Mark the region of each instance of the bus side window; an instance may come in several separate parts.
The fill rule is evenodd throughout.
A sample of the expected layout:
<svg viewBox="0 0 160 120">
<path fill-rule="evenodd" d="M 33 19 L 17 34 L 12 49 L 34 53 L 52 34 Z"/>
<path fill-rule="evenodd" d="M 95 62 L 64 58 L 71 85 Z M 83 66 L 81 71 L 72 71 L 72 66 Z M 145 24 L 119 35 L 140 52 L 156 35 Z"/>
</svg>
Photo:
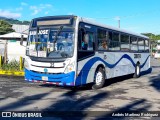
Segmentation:
<svg viewBox="0 0 160 120">
<path fill-rule="evenodd" d="M 142 52 L 144 52 L 144 39 L 140 38 L 138 38 L 138 50 Z"/>
<path fill-rule="evenodd" d="M 83 30 L 81 33 L 80 31 L 78 38 L 78 42 L 79 50 L 93 50 L 93 44 L 94 40 L 93 33 L 89 32 L 84 33 Z"/>
<path fill-rule="evenodd" d="M 147 39 L 145 39 L 145 51 L 148 52 L 149 52 L 149 40 Z"/>
<path fill-rule="evenodd" d="M 108 48 L 108 32 L 106 30 L 102 29 L 97 29 L 97 31 L 98 37 L 97 35 L 98 39 L 98 50 L 107 50 Z"/>
<path fill-rule="evenodd" d="M 112 51 L 120 50 L 120 46 L 119 37 L 119 33 L 117 32 L 113 32 L 109 31 L 109 42 L 110 40 L 109 50 L 114 50 Z"/>
<path fill-rule="evenodd" d="M 78 32 L 78 50 L 82 49 L 81 48 L 82 35 L 82 31 L 81 28 Z"/>
<path fill-rule="evenodd" d="M 88 33 L 88 50 L 93 50 L 94 48 L 93 49 L 94 44 L 93 46 L 94 42 L 94 38 L 93 33 Z"/>
<path fill-rule="evenodd" d="M 84 34 L 82 37 L 81 45 L 81 49 L 84 50 L 88 50 L 89 37 L 88 34 Z"/>
<path fill-rule="evenodd" d="M 121 39 L 121 50 L 124 51 L 129 51 L 130 49 L 129 41 L 130 39 L 129 35 L 125 34 L 122 33 L 120 37 L 121 37 L 120 41 Z"/>
<path fill-rule="evenodd" d="M 130 40 L 131 51 L 133 51 L 137 52 L 138 50 L 137 37 L 132 36 L 131 35 Z"/>
</svg>

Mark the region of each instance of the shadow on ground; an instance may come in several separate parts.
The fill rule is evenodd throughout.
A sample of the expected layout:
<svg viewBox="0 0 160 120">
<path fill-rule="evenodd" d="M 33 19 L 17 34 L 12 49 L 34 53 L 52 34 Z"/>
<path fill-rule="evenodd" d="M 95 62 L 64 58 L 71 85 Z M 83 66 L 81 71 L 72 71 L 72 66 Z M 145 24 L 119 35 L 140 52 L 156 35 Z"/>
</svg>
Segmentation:
<svg viewBox="0 0 160 120">
<path fill-rule="evenodd" d="M 128 119 L 138 118 L 139 117 L 133 116 L 134 117 L 130 116 L 126 117 L 125 114 L 126 113 L 132 114 L 132 113 L 136 114 L 140 114 L 142 112 L 147 112 L 148 110 L 151 106 L 151 104 L 147 103 L 146 99 L 142 99 L 134 101 L 133 102 L 129 104 L 115 110 L 110 112 L 111 113 L 107 113 L 95 119 L 96 120 L 100 120 L 108 118 L 109 119 L 120 119 L 124 120 L 125 118 Z M 118 116 L 114 115 L 116 114 L 120 113 L 118 114 L 122 113 L 125 115 L 123 116 Z"/>
<path fill-rule="evenodd" d="M 82 91 L 91 90 L 93 84 L 91 83 L 89 84 L 76 87 L 66 87 L 68 86 L 62 87 L 64 86 L 59 86 L 48 84 L 41 84 L 40 86 L 44 87 L 48 87 L 55 88 L 62 90 L 67 90 L 78 91 Z M 109 86 L 113 84 L 127 80 L 130 80 L 128 79 L 133 78 L 133 74 L 131 74 L 129 75 L 124 76 L 108 79 L 106 80 L 104 86 L 105 87 Z"/>
<path fill-rule="evenodd" d="M 160 91 L 160 73 L 159 75 L 150 77 L 149 80 L 150 78 L 150 86 L 151 86 L 157 90 L 159 93 Z"/>
<path fill-rule="evenodd" d="M 151 104 L 147 103 L 146 99 L 135 100 L 130 103 L 126 103 L 126 105 L 121 107 L 122 108 L 116 108 L 112 111 L 103 112 L 98 110 L 98 108 L 93 111 L 89 111 L 93 108 L 91 107 L 101 103 L 99 102 L 102 101 L 109 99 L 109 95 L 113 93 L 109 93 L 106 91 L 97 92 L 96 90 L 93 95 L 85 96 L 81 96 L 81 92 L 85 92 L 82 90 L 88 90 L 91 88 L 87 86 L 83 87 L 80 87 L 76 90 L 72 90 L 69 88 L 59 87 L 55 87 L 62 89 L 60 90 L 67 89 L 58 99 L 52 98 L 50 100 L 54 102 L 50 106 L 43 109 L 42 110 L 43 112 L 47 112 L 53 117 L 59 118 L 60 117 L 64 117 L 67 119 L 71 119 L 68 117 L 74 117 L 78 119 L 83 119 L 87 117 L 92 117 L 95 119 L 99 120 L 109 118 L 107 119 L 112 119 L 112 117 L 111 117 L 113 113 L 125 112 L 129 112 L 146 111 L 151 107 Z M 35 102 L 39 102 L 51 93 L 55 92 L 57 91 L 51 90 L 50 92 L 46 93 L 29 96 L 25 96 L 24 98 L 17 99 L 17 101 L 12 103 L 10 103 L 4 106 L 0 107 L 0 111 L 5 111 L 17 109 L 20 109 L 30 105 L 34 105 Z M 112 79 L 106 80 L 105 87 L 125 80 L 129 80 L 134 75 L 129 75 L 125 76 Z M 159 91 L 160 91 L 160 84 L 159 79 L 152 77 L 154 78 L 150 78 L 151 85 Z M 33 107 L 26 110 L 37 111 L 41 111 L 38 107 Z M 47 87 L 54 87 L 51 85 L 42 85 L 40 86 Z M 61 114 L 53 114 L 53 112 L 58 112 Z M 125 117 L 119 117 L 123 119 Z M 5 100 L 3 97 L 2 101 Z M 97 115 L 97 116 L 94 115 L 98 114 Z"/>
</svg>

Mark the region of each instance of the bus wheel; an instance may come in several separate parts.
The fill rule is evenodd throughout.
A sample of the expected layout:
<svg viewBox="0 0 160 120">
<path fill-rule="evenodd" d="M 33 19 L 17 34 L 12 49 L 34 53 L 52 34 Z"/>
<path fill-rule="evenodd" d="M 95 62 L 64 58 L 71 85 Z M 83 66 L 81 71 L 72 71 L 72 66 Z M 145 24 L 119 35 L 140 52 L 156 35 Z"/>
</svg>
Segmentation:
<svg viewBox="0 0 160 120">
<path fill-rule="evenodd" d="M 137 64 L 135 69 L 135 73 L 134 73 L 133 77 L 136 78 L 140 77 L 140 64 Z"/>
<path fill-rule="evenodd" d="M 95 72 L 94 83 L 92 87 L 92 89 L 97 89 L 102 88 L 105 82 L 105 73 L 102 67 L 99 67 L 97 71 Z"/>
</svg>

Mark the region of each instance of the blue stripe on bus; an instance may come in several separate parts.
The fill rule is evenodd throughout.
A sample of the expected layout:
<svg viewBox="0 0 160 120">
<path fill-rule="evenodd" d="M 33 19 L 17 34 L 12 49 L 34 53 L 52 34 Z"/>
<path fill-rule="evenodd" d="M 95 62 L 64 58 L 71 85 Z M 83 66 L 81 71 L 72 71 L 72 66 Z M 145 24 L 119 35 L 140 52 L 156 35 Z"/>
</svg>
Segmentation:
<svg viewBox="0 0 160 120">
<path fill-rule="evenodd" d="M 83 67 L 79 74 L 79 75 L 76 80 L 76 85 L 86 84 L 87 77 L 89 72 L 91 68 L 95 62 L 99 61 L 103 62 L 106 66 L 106 67 L 111 68 L 113 68 L 124 58 L 128 59 L 132 64 L 135 68 L 136 67 L 136 63 L 134 63 L 134 62 L 130 56 L 126 54 L 125 54 L 114 64 L 110 64 L 105 61 L 101 58 L 99 57 L 95 57 L 89 60 Z M 150 56 L 150 54 L 145 61 L 140 67 L 141 68 L 143 68 L 147 61 Z"/>
<path fill-rule="evenodd" d="M 34 72 L 30 70 L 25 69 L 25 78 L 27 81 L 32 80 L 42 81 L 42 76 L 44 76 L 48 77 L 48 80 L 45 82 L 55 82 L 56 84 L 56 82 L 64 84 L 74 83 L 74 80 L 75 72 L 72 72 L 74 71 L 64 74 L 65 73 L 61 74 L 50 74 L 40 73 Z"/>
</svg>

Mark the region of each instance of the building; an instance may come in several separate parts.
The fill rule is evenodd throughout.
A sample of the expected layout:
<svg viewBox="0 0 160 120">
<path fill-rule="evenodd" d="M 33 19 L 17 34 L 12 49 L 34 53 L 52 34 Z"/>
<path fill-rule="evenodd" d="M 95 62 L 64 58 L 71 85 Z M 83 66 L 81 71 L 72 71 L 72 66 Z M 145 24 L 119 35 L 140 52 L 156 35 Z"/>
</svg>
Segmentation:
<svg viewBox="0 0 160 120">
<path fill-rule="evenodd" d="M 27 38 L 28 30 L 29 26 L 27 25 L 21 25 L 13 24 L 12 28 L 16 31 L 14 32 L 3 35 L 0 35 L 0 55 L 6 57 L 8 62 L 9 61 L 15 60 L 19 61 L 20 56 L 24 57 L 25 55 L 25 47 L 20 45 L 21 34 L 22 35 L 23 33 L 24 38 Z M 26 43 L 25 41 L 24 43 Z"/>
<path fill-rule="evenodd" d="M 15 32 L 20 33 L 28 34 L 29 25 L 23 25 L 13 24 L 12 27 L 13 30 L 14 28 Z"/>
</svg>

